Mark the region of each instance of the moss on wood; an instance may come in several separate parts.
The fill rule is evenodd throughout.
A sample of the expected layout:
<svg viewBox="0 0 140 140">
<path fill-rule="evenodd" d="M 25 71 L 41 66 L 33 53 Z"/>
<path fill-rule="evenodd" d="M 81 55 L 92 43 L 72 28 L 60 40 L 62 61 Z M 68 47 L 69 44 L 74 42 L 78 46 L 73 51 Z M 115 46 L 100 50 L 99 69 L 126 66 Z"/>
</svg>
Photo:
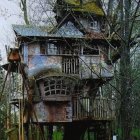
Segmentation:
<svg viewBox="0 0 140 140">
<path fill-rule="evenodd" d="M 84 12 L 93 13 L 97 15 L 103 16 L 104 15 L 103 10 L 95 3 L 97 2 L 90 2 L 84 3 L 81 5 L 80 6 L 80 1 L 78 0 L 65 0 L 65 1 L 67 4 L 75 6 L 75 7 L 72 8 L 73 11 Z"/>
</svg>

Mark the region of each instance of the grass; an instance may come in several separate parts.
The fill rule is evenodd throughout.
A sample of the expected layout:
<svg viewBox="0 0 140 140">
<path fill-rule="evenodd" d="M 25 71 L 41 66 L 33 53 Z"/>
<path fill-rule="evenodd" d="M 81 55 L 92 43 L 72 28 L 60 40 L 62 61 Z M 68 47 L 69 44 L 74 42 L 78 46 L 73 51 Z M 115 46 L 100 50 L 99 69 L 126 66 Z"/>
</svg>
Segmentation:
<svg viewBox="0 0 140 140">
<path fill-rule="evenodd" d="M 60 131 L 54 131 L 53 134 L 53 140 L 62 140 L 63 138 L 63 133 Z"/>
<path fill-rule="evenodd" d="M 88 134 L 87 130 L 84 136 L 84 140 L 88 140 L 88 137 L 91 139 L 89 140 L 95 140 L 94 136 L 94 132 L 91 132 Z M 88 135 L 89 135 L 89 136 L 88 136 Z"/>
<path fill-rule="evenodd" d="M 140 139 L 140 129 L 136 128 L 132 130 L 131 135 L 135 138 Z"/>
<path fill-rule="evenodd" d="M 132 132 L 131 130 L 131 135 L 133 138 L 140 139 L 140 129 L 138 128 L 133 128 Z M 122 133 L 121 129 L 118 129 L 118 136 L 121 137 Z"/>
</svg>

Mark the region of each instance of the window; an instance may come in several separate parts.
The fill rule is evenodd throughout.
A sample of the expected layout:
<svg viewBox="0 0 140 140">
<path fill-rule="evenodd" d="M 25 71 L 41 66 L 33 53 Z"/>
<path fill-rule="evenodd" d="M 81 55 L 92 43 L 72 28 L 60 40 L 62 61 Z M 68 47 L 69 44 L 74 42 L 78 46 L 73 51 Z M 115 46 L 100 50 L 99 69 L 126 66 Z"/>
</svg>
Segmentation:
<svg viewBox="0 0 140 140">
<path fill-rule="evenodd" d="M 84 48 L 83 51 L 83 55 L 99 55 L 99 48 L 96 46 L 92 47 L 88 47 L 88 46 Z"/>
<path fill-rule="evenodd" d="M 77 45 L 73 43 L 74 44 L 71 44 L 72 47 L 67 46 L 63 46 L 62 49 L 62 54 L 76 55 L 80 54 L 81 49 L 79 45 L 78 47 L 79 44 Z"/>
<path fill-rule="evenodd" d="M 40 46 L 40 54 L 46 54 L 46 48 L 44 46 Z"/>
<path fill-rule="evenodd" d="M 71 91 L 70 86 L 72 84 L 68 83 L 70 84 L 66 84 L 66 82 L 64 78 L 65 77 L 56 77 L 58 78 L 54 77 L 53 79 L 53 77 L 50 79 L 46 79 L 44 82 L 44 86 L 40 88 L 44 89 L 45 96 L 54 95 L 61 95 L 59 94 L 64 95 L 70 95 L 70 89 Z M 70 83 L 70 80 L 69 81 Z M 56 99 L 56 96 L 55 97 Z"/>
<path fill-rule="evenodd" d="M 97 21 L 93 21 L 90 23 L 90 27 L 93 29 L 98 29 L 98 22 Z"/>
<path fill-rule="evenodd" d="M 72 54 L 72 49 L 67 46 L 68 47 L 64 46 L 63 46 L 62 50 L 63 48 L 62 54 Z"/>
<path fill-rule="evenodd" d="M 46 43 L 45 42 L 41 42 L 40 45 L 40 54 L 46 54 Z"/>
<path fill-rule="evenodd" d="M 56 55 L 60 54 L 61 50 L 61 49 L 56 42 L 54 43 L 52 43 L 48 42 L 50 43 L 46 42 L 41 42 L 40 45 L 40 54 L 52 55 Z"/>
<path fill-rule="evenodd" d="M 50 55 L 57 55 L 58 54 L 58 50 L 56 45 L 51 43 L 48 43 L 47 50 L 47 54 Z"/>
</svg>

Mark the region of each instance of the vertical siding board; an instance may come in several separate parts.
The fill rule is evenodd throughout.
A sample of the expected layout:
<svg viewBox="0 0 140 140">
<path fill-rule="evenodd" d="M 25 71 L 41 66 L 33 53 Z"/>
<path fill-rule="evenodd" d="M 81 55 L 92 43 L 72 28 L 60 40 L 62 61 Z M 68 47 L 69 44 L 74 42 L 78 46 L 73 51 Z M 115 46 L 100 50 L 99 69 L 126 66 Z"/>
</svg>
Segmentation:
<svg viewBox="0 0 140 140">
<path fill-rule="evenodd" d="M 28 47 L 27 43 L 24 43 L 24 47 L 23 45 L 24 49 L 23 48 L 24 52 L 24 57 L 23 55 L 24 59 L 24 61 L 28 66 Z"/>
</svg>

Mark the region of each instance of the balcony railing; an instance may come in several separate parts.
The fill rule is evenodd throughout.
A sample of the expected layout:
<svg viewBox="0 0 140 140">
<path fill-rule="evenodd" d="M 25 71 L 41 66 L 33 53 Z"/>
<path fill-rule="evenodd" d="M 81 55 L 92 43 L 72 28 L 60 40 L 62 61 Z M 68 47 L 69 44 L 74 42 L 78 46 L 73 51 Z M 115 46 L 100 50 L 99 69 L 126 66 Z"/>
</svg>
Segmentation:
<svg viewBox="0 0 140 140">
<path fill-rule="evenodd" d="M 74 97 L 73 100 L 73 120 L 81 120 L 85 119 L 100 120 L 111 120 L 115 119 L 115 106 L 113 100 L 112 100 L 105 98 L 97 98 L 93 99 L 95 98 L 84 97 L 78 98 L 80 97 Z"/>
</svg>

